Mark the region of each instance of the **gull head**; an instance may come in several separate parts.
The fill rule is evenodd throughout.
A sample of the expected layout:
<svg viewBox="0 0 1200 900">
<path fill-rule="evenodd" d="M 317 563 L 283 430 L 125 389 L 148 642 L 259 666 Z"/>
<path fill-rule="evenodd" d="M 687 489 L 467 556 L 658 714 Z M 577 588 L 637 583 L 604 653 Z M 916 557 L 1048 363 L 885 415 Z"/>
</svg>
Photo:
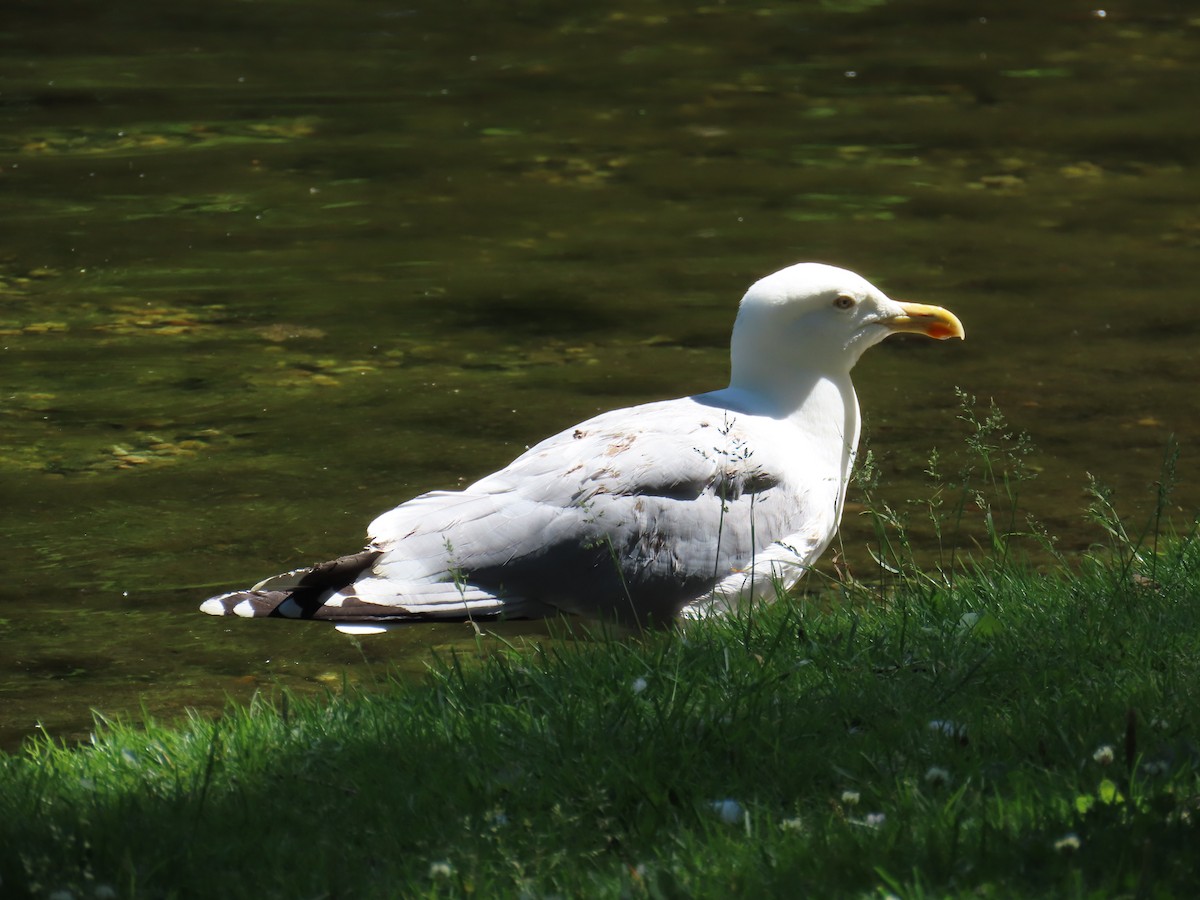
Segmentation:
<svg viewBox="0 0 1200 900">
<path fill-rule="evenodd" d="M 781 270 L 754 283 L 742 299 L 732 333 L 732 386 L 772 393 L 771 386 L 796 380 L 801 374 L 813 377 L 836 377 L 848 374 L 864 351 L 893 333 L 915 333 L 938 339 L 964 338 L 964 327 L 954 314 L 937 306 L 895 301 L 862 277 L 848 270 L 817 263 L 801 263 Z"/>
</svg>

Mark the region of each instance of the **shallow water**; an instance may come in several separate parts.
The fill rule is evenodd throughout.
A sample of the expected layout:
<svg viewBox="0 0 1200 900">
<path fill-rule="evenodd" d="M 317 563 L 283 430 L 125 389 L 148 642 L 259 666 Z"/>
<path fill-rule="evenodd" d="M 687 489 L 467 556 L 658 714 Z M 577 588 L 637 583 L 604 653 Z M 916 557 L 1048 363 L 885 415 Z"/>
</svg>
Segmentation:
<svg viewBox="0 0 1200 900">
<path fill-rule="evenodd" d="M 1200 274 L 1199 19 L 1188 3 L 1141 3 L 1135 11 L 1011 1 L 985 19 L 952 2 L 620 4 L 593 9 L 546 1 L 509 14 L 490 4 L 213 2 L 194 12 L 154 4 L 15 6 L 0 37 L 0 173 L 5 233 L 0 249 L 0 481 L 9 551 L 0 562 L 0 742 L 8 747 L 39 724 L 64 739 L 87 735 L 91 713 L 173 715 L 279 684 L 324 691 L 395 668 L 419 672 L 432 647 L 476 647 L 460 627 L 417 628 L 359 644 L 320 626 L 208 619 L 194 610 L 207 593 L 358 548 L 370 517 L 405 497 L 474 480 L 540 438 L 603 409 L 723 386 L 735 301 L 756 277 L 805 258 L 858 270 L 896 296 L 950 306 L 967 324 L 967 343 L 892 340 L 865 357 L 856 378 L 888 498 L 923 498 L 928 450 L 962 444 L 954 388 L 995 401 L 1038 447 L 1024 501 L 1072 551 L 1100 537 L 1082 518 L 1087 472 L 1115 489 L 1122 508 L 1140 516 L 1170 434 L 1182 447 L 1175 513 L 1184 522 L 1197 507 L 1197 278 Z M 847 560 L 865 559 L 865 524 L 851 516 L 844 529 Z"/>
</svg>

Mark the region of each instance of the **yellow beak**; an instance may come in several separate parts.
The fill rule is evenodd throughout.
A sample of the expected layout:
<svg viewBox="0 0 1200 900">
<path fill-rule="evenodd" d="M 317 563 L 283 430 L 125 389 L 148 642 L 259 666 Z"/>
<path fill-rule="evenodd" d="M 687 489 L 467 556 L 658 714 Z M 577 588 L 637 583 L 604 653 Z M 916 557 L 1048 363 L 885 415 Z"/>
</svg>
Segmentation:
<svg viewBox="0 0 1200 900">
<path fill-rule="evenodd" d="M 899 304 L 903 310 L 903 314 L 881 320 L 880 323 L 894 332 L 922 334 L 932 338 L 943 340 L 955 337 L 965 340 L 965 332 L 961 321 L 952 313 L 944 308 L 922 304 L 905 302 Z"/>
</svg>

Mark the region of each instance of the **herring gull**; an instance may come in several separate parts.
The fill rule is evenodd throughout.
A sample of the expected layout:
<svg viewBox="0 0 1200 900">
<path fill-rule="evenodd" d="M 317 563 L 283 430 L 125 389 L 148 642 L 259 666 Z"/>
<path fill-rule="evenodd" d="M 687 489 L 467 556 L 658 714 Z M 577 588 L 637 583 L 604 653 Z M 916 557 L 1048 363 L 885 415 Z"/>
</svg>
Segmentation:
<svg viewBox="0 0 1200 900">
<path fill-rule="evenodd" d="M 381 515 L 368 527 L 369 544 L 362 552 L 267 579 L 250 589 L 211 597 L 200 606 L 206 614 L 320 619 L 350 631 L 371 632 L 404 622 L 543 617 L 565 612 L 641 626 L 730 608 L 792 586 L 825 550 L 838 528 L 860 432 L 860 411 L 849 373 L 864 351 L 893 333 L 914 333 L 940 339 L 965 336 L 959 318 L 939 307 L 895 301 L 855 273 L 823 264 L 802 262 L 752 284 L 741 301 L 731 337 L 731 381 L 725 389 L 603 413 L 532 446 L 506 467 L 459 491 L 427 492 Z"/>
</svg>

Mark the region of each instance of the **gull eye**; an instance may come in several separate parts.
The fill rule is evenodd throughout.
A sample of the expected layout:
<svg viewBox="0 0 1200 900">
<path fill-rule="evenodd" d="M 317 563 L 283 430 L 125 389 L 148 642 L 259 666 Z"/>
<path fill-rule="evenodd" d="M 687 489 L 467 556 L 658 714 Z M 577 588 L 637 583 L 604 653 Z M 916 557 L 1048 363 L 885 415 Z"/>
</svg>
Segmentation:
<svg viewBox="0 0 1200 900">
<path fill-rule="evenodd" d="M 846 310 L 850 309 L 855 306 L 857 301 L 852 296 L 841 294 L 835 298 L 833 304 L 837 309 Z"/>
</svg>

